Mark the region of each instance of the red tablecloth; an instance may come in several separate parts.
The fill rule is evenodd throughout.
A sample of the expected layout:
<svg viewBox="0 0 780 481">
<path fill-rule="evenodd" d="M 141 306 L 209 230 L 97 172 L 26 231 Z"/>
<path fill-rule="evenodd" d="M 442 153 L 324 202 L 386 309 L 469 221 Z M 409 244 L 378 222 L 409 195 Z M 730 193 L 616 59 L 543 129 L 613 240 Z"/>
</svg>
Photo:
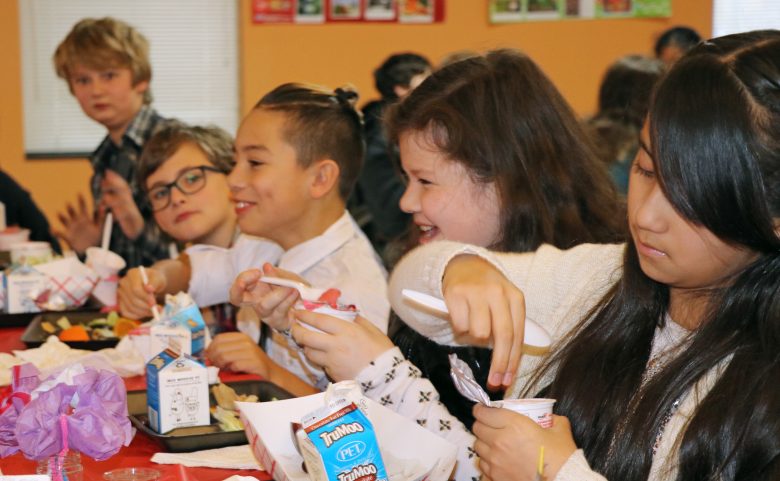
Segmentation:
<svg viewBox="0 0 780 481">
<path fill-rule="evenodd" d="M 270 476 L 263 471 L 249 470 L 231 470 L 204 468 L 187 468 L 180 465 L 158 465 L 149 460 L 154 453 L 161 451 L 161 446 L 142 433 L 137 433 L 130 445 L 121 449 L 119 453 L 108 460 L 97 462 L 85 456 L 81 458 L 84 466 L 84 481 L 102 481 L 102 474 L 108 470 L 124 467 L 151 467 L 158 470 L 162 473 L 161 481 L 220 481 L 235 474 L 255 477 L 261 480 L 271 480 Z M 5 459 L 0 459 L 0 468 L 5 475 L 16 474 L 32 474 L 35 470 L 36 462 L 25 459 L 20 453 Z M 25 328 L 1 328 L 0 333 L 0 352 L 9 352 L 13 350 L 24 349 L 24 345 L 19 339 Z M 145 381 L 142 375 L 124 380 L 128 390 L 145 390 Z M 225 381 L 234 381 L 246 379 L 257 379 L 256 377 L 226 373 L 219 376 Z"/>
</svg>

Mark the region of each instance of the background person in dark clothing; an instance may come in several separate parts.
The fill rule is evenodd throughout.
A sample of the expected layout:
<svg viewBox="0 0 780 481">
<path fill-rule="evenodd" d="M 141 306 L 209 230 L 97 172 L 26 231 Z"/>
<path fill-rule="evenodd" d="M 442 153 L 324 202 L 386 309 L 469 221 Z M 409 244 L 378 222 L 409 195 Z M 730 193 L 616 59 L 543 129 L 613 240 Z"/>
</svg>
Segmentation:
<svg viewBox="0 0 780 481">
<path fill-rule="evenodd" d="M 654 49 L 656 57 L 669 67 L 702 40 L 700 35 L 696 31 L 689 27 L 683 26 L 677 26 L 668 29 L 662 33 L 656 42 Z"/>
<path fill-rule="evenodd" d="M 397 146 L 389 144 L 384 130 L 383 117 L 386 107 L 408 94 L 431 73 L 431 63 L 423 56 L 413 53 L 400 53 L 389 56 L 374 72 L 375 86 L 383 98 L 368 103 L 363 108 L 366 149 L 365 161 L 350 202 L 350 209 L 378 252 L 386 258 L 384 251 L 388 242 L 401 236 L 406 230 L 411 216 L 401 211 L 399 201 L 405 189 L 405 183 L 400 173 L 398 151 Z"/>
<path fill-rule="evenodd" d="M 5 206 L 6 226 L 17 226 L 30 230 L 30 241 L 44 241 L 50 243 L 54 252 L 61 254 L 61 249 L 59 243 L 50 231 L 49 222 L 37 206 L 29 193 L 10 176 L 0 169 L 0 200 Z"/>
</svg>

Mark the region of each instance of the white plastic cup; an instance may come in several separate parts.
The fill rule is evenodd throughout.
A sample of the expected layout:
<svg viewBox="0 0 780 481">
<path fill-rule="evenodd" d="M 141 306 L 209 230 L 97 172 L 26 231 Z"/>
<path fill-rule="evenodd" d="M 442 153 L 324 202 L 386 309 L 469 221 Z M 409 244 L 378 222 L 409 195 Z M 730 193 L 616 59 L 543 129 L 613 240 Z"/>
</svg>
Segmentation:
<svg viewBox="0 0 780 481">
<path fill-rule="evenodd" d="M 556 401 L 555 399 L 533 398 L 527 399 L 519 399 L 501 400 L 501 407 L 526 416 L 543 428 L 550 428 L 553 424 L 553 406 Z"/>
<path fill-rule="evenodd" d="M 101 277 L 92 294 L 95 298 L 105 306 L 113 307 L 117 305 L 117 292 L 119 279 L 118 274 L 126 265 L 125 260 L 118 255 L 108 250 L 97 247 L 89 247 L 86 251 L 86 264 L 94 270 Z"/>
<path fill-rule="evenodd" d="M 51 246 L 48 242 L 37 241 L 33 242 L 23 242 L 12 245 L 10 249 L 11 253 L 11 262 L 15 264 L 20 264 L 33 265 L 46 263 L 52 261 L 53 255 Z"/>
<path fill-rule="evenodd" d="M 11 230 L 7 229 L 4 231 L 0 232 L 0 251 L 10 251 L 11 247 L 16 244 L 29 241 L 30 229 L 17 229 Z"/>
</svg>

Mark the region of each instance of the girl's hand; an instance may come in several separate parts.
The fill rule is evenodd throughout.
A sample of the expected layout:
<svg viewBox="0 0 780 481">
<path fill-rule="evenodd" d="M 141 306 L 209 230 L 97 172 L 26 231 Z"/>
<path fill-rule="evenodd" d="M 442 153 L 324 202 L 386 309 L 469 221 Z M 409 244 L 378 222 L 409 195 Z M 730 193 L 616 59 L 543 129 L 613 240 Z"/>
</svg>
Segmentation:
<svg viewBox="0 0 780 481">
<path fill-rule="evenodd" d="M 560 469 L 567 460 L 577 449 L 568 419 L 561 416 L 553 416 L 553 427 L 544 429 L 526 416 L 501 408 L 490 408 L 477 403 L 473 412 L 476 420 L 472 431 L 477 438 L 474 448 L 480 458 L 480 469 L 483 474 L 483 479 L 520 481 L 533 481 L 538 465 L 540 446 L 544 446 L 544 479 L 554 479 Z"/>
<path fill-rule="evenodd" d="M 260 319 L 278 331 L 284 331 L 290 328 L 293 319 L 291 309 L 299 297 L 298 290 L 290 288 L 267 284 L 259 280 L 263 275 L 286 278 L 309 284 L 297 275 L 273 267 L 271 264 L 265 263 L 262 271 L 255 269 L 244 271 L 236 278 L 230 289 L 230 302 L 237 306 L 250 305 L 258 315 Z"/>
<path fill-rule="evenodd" d="M 393 347 L 393 343 L 385 334 L 364 318 L 357 316 L 354 322 L 347 321 L 331 316 L 297 309 L 293 314 L 299 321 L 320 329 L 323 333 L 313 331 L 297 322 L 292 326 L 292 335 L 296 342 L 304 348 L 304 353 L 311 362 L 323 367 L 327 375 L 335 382 L 354 379 L 368 364 L 380 355 Z"/>
<path fill-rule="evenodd" d="M 266 379 L 270 379 L 274 363 L 262 349 L 248 335 L 238 332 L 228 332 L 216 335 L 206 350 L 206 356 L 212 364 L 222 369 L 239 372 L 254 374 Z"/>
<path fill-rule="evenodd" d="M 148 283 L 144 283 L 139 268 L 133 268 L 128 271 L 124 277 L 120 280 L 117 295 L 121 316 L 133 319 L 139 319 L 152 316 L 151 307 L 156 304 L 156 295 L 165 291 L 167 282 L 163 273 L 156 269 L 152 268 L 146 268 Z"/>
<path fill-rule="evenodd" d="M 492 387 L 508 386 L 512 383 L 521 358 L 524 333 L 525 311 L 525 303 L 523 293 L 492 265 L 479 257 L 470 255 L 456 256 L 447 266 L 442 283 L 442 289 L 445 301 L 449 310 L 454 334 L 463 342 L 480 345 L 485 345 L 492 342 L 493 352 L 488 385 Z"/>
</svg>

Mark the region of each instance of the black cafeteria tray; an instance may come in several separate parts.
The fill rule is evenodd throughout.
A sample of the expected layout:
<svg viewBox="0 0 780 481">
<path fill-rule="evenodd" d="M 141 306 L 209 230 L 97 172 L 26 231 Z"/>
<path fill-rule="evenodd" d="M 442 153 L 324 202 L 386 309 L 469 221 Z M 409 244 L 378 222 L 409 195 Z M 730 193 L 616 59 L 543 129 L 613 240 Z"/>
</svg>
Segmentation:
<svg viewBox="0 0 780 481">
<path fill-rule="evenodd" d="M 33 318 L 40 313 L 16 313 L 12 314 L 4 313 L 0 313 L 0 327 L 24 327 L 29 325 Z"/>
<path fill-rule="evenodd" d="M 36 314 L 21 337 L 21 341 L 25 343 L 28 348 L 32 348 L 37 347 L 44 343 L 50 334 L 41 327 L 42 322 L 47 321 L 56 326 L 56 321 L 65 315 L 72 325 L 83 324 L 87 324 L 94 319 L 106 317 L 107 314 L 96 311 L 63 311 L 61 312 L 45 312 Z M 105 348 L 115 347 L 120 339 L 114 337 L 113 339 L 82 341 L 62 341 L 66 344 L 74 348 L 88 350 L 97 350 Z"/>
<path fill-rule="evenodd" d="M 146 391 L 129 391 L 127 395 L 129 418 L 133 425 L 139 430 L 159 442 L 167 452 L 188 452 L 236 445 L 247 444 L 247 439 L 243 430 L 226 432 L 221 431 L 216 420 L 212 419 L 212 424 L 208 426 L 190 427 L 175 429 L 163 434 L 158 433 L 149 426 L 146 403 Z M 232 388 L 239 394 L 256 395 L 260 401 L 280 400 L 292 398 L 291 394 L 278 386 L 270 382 L 249 380 L 224 383 Z M 210 406 L 217 405 L 210 391 Z"/>
</svg>

